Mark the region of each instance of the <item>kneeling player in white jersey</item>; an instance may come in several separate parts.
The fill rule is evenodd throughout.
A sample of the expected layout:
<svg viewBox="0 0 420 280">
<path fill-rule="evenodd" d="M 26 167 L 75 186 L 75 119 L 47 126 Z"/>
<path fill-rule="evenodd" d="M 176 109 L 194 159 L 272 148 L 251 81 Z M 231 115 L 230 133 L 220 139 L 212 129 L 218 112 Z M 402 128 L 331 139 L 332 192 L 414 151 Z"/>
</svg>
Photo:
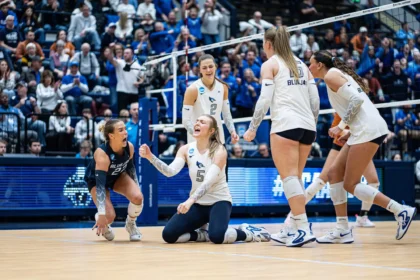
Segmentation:
<svg viewBox="0 0 420 280">
<path fill-rule="evenodd" d="M 254 114 L 248 130 L 244 136 L 244 140 L 251 141 L 255 138 L 257 129 L 270 107 L 272 124 L 270 138 L 274 162 L 283 181 L 284 192 L 287 198 L 293 214 L 291 219 L 294 225 L 291 229 L 272 236 L 273 240 L 290 247 L 298 247 L 316 240 L 307 218 L 305 207 L 305 190 L 301 178 L 312 144 L 316 137 L 316 123 L 319 111 L 319 98 L 316 85 L 305 64 L 294 56 L 289 44 L 289 35 L 284 26 L 267 30 L 264 36 L 264 50 L 269 58 L 262 66 L 261 70 L 262 84 L 261 94 L 256 105 Z"/>
<path fill-rule="evenodd" d="M 235 128 L 231 114 L 228 96 L 229 96 L 229 89 L 226 83 L 216 78 L 216 71 L 217 69 L 214 57 L 208 54 L 205 54 L 200 57 L 198 61 L 199 69 L 201 78 L 196 81 L 186 89 L 183 105 L 182 118 L 184 127 L 185 127 L 188 133 L 188 143 L 195 141 L 193 137 L 194 131 L 194 124 L 199 116 L 206 114 L 213 116 L 216 119 L 219 130 L 221 143 L 225 144 L 225 139 L 222 122 L 221 115 L 223 115 L 223 119 L 228 130 L 231 135 L 231 141 L 233 145 L 238 142 L 239 138 L 235 130 Z"/>
<path fill-rule="evenodd" d="M 363 202 L 368 203 L 373 203 L 382 207 L 393 213 L 398 223 L 396 238 L 398 240 L 404 237 L 416 213 L 416 208 L 401 205 L 383 194 L 377 189 L 371 186 L 360 183 L 360 179 L 367 166 L 388 134 L 387 124 L 366 94 L 369 89 L 363 82 L 362 78 L 339 59 L 335 59 L 328 51 L 319 51 L 314 54 L 310 61 L 310 69 L 314 77 L 323 79 L 326 84 L 330 103 L 342 120 L 339 124 L 329 130 L 329 135 L 334 138 L 340 136 L 339 141 L 346 142 L 328 173 L 328 178 L 330 182 L 330 190 L 331 198 L 335 207 L 337 218 L 337 226 L 326 235 L 317 239 L 317 243 L 350 243 L 354 242 L 352 231 L 348 226 L 347 207 L 347 192 L 351 193 Z M 343 131 L 347 125 L 350 129 L 348 134 L 343 135 Z"/>
<path fill-rule="evenodd" d="M 227 151 L 220 142 L 217 121 L 211 115 L 204 115 L 199 117 L 194 125 L 193 137 L 197 140 L 180 148 L 175 159 L 169 166 L 153 155 L 147 145 L 141 145 L 140 150 L 140 156 L 146 158 L 163 174 L 168 177 L 178 174 L 187 162 L 192 183 L 192 189 L 189 198 L 178 206 L 177 212 L 169 221 L 163 231 L 162 236 L 166 243 L 187 242 L 191 241 L 200 242 L 210 241 L 216 244 L 231 243 L 238 241 L 253 242 L 251 241 L 265 242 L 270 240 L 270 235 L 265 229 L 243 224 L 237 229 L 228 227 L 232 206 L 232 200 L 228 185 L 226 181 L 225 169 L 227 158 Z M 202 228 L 209 223 L 208 228 Z"/>
</svg>

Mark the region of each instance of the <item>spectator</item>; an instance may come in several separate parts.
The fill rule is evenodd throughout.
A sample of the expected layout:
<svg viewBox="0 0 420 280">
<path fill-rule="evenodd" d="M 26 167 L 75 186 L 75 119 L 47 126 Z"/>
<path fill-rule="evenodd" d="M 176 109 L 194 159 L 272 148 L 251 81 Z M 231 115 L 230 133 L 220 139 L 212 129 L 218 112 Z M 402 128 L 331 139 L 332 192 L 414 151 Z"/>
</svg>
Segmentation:
<svg viewBox="0 0 420 280">
<path fill-rule="evenodd" d="M 97 126 L 94 123 L 92 119 L 92 114 L 90 109 L 86 108 L 82 111 L 83 118 L 78 122 L 77 123 L 75 129 L 75 139 L 78 145 L 82 145 L 80 144 L 85 140 L 90 140 L 95 142 L 95 146 L 98 147 L 100 144 L 100 133 Z"/>
<path fill-rule="evenodd" d="M 204 10 L 200 11 L 202 22 L 201 30 L 203 37 L 204 45 L 208 45 L 216 43 L 220 41 L 219 33 L 219 26 L 222 24 L 223 16 L 215 7 L 215 3 L 211 0 L 206 0 L 204 7 Z M 220 54 L 220 50 L 221 49 L 217 48 L 213 50 L 216 56 Z"/>
<path fill-rule="evenodd" d="M 138 112 L 139 106 L 138 102 L 135 102 L 130 104 L 130 111 L 129 111 L 131 118 L 126 124 L 126 129 L 128 133 L 128 141 L 132 143 L 135 146 L 137 146 L 138 128 L 139 116 Z"/>
<path fill-rule="evenodd" d="M 304 49 L 306 52 L 306 50 L 310 50 L 313 53 L 319 51 L 320 49 L 318 44 L 315 40 L 315 39 L 314 35 L 310 34 L 308 37 L 306 45 Z"/>
<path fill-rule="evenodd" d="M 59 100 L 63 99 L 63 94 L 60 88 L 60 83 L 58 82 L 54 83 L 54 78 L 52 72 L 48 70 L 46 70 L 42 73 L 40 82 L 37 86 L 36 93 L 37 101 L 42 113 L 47 114 L 51 114 L 56 106 Z"/>
<path fill-rule="evenodd" d="M 138 6 L 137 12 L 137 16 L 141 19 L 143 19 L 146 14 L 150 14 L 153 19 L 155 20 L 156 18 L 156 11 L 155 6 L 152 2 L 152 0 L 146 0 Z"/>
<path fill-rule="evenodd" d="M 397 162 L 402 160 L 401 155 L 398 153 L 397 153 L 393 155 L 391 159 L 393 160 L 391 161 L 397 161 Z M 417 173 L 417 168 L 418 164 L 416 164 L 416 175 Z M 418 175 L 417 178 L 419 178 Z"/>
<path fill-rule="evenodd" d="M 116 24 L 115 36 L 121 41 L 127 44 L 131 43 L 132 40 L 133 24 L 131 19 L 128 19 L 128 14 L 124 12 L 123 12 L 121 13 L 120 14 L 120 18 L 118 22 Z"/>
<path fill-rule="evenodd" d="M 389 96 L 391 101 L 402 101 L 410 99 L 410 87 L 412 83 L 411 79 L 403 72 L 401 68 L 401 64 L 399 60 L 395 60 L 394 63 L 393 68 L 389 75 L 384 79 L 384 84 L 385 84 L 384 88 Z"/>
<path fill-rule="evenodd" d="M 135 32 L 134 40 L 131 45 L 132 49 L 133 49 L 135 54 L 140 62 L 145 62 L 149 53 L 151 49 L 150 42 L 149 44 L 148 37 L 149 37 L 142 28 L 138 28 Z"/>
<path fill-rule="evenodd" d="M 122 109 L 121 111 L 120 109 L 119 115 L 119 119 L 120 119 L 126 124 L 129 120 L 129 111 L 126 109 Z"/>
<path fill-rule="evenodd" d="M 231 70 L 231 66 L 229 62 L 222 62 L 220 66 L 220 71 L 219 78 L 228 85 L 230 89 L 229 92 L 229 100 L 231 104 L 231 106 L 235 104 L 236 95 L 238 94 L 239 87 L 236 79 L 233 75 Z M 232 106 L 231 109 L 233 109 Z"/>
<path fill-rule="evenodd" d="M 19 128 L 19 123 L 23 123 L 24 119 L 24 116 L 20 110 L 10 105 L 8 95 L 0 91 L 0 113 L 8 113 L 5 115 L 0 115 L 0 129 L 3 133 L 2 132 L 3 137 L 7 137 L 10 143 L 11 139 L 13 143 L 17 143 L 17 139 L 20 135 L 20 139 L 23 139 L 24 133 L 18 135 L 20 127 Z"/>
<path fill-rule="evenodd" d="M 408 64 L 406 71 L 406 73 L 412 80 L 412 81 L 416 82 L 416 87 L 417 85 L 417 80 L 420 79 L 420 52 L 415 52 L 414 55 L 414 60 L 409 63 Z"/>
<path fill-rule="evenodd" d="M 102 120 L 96 125 L 98 128 L 105 124 L 107 121 L 111 119 L 113 114 L 111 110 L 110 109 L 106 109 L 104 112 L 104 119 Z M 105 138 L 102 132 L 98 135 L 100 136 L 101 143 L 105 142 L 106 139 Z"/>
<path fill-rule="evenodd" d="M 20 35 L 18 28 L 14 25 L 14 21 L 13 16 L 8 16 L 6 19 L 6 23 L 5 28 L 0 30 L 0 46 L 5 49 L 8 54 L 15 54 L 18 45 L 21 40 Z"/>
<path fill-rule="evenodd" d="M 167 31 L 164 31 L 164 27 L 162 23 L 160 22 L 156 22 L 155 25 L 155 32 L 151 33 L 149 37 L 150 39 L 151 46 L 153 50 L 156 54 L 160 54 L 169 53 L 171 52 L 174 46 L 174 42 L 173 42 L 171 34 L 175 31 L 171 30 Z"/>
<path fill-rule="evenodd" d="M 63 52 L 71 57 L 75 54 L 75 48 L 73 44 L 69 41 L 67 39 L 67 34 L 65 30 L 60 30 L 57 35 L 56 42 L 53 43 L 50 48 L 50 56 L 52 56 L 57 50 L 57 45 L 56 45 L 59 40 L 63 41 L 65 44 Z"/>
<path fill-rule="evenodd" d="M 146 14 L 144 17 L 143 21 L 141 21 L 141 26 L 147 34 L 149 34 L 154 31 L 155 25 L 155 21 L 151 16 L 150 14 Z"/>
<path fill-rule="evenodd" d="M 258 80 L 260 76 L 261 68 L 257 65 L 256 60 L 256 55 L 255 51 L 251 50 L 248 50 L 247 54 L 246 52 L 246 60 L 244 60 L 242 61 L 242 65 L 240 68 L 240 78 L 242 79 L 244 76 L 244 70 L 247 69 L 251 69 L 254 75 L 255 81 L 259 81 Z"/>
<path fill-rule="evenodd" d="M 20 110 L 26 118 L 27 124 L 28 129 L 36 132 L 37 137 L 45 147 L 46 142 L 45 139 L 46 128 L 46 124 L 41 120 L 39 120 L 37 114 L 41 114 L 41 110 L 37 103 L 36 98 L 32 96 L 28 98 L 28 88 L 26 83 L 21 81 L 17 86 L 17 97 L 11 100 L 11 105 Z M 24 127 L 21 128 L 24 129 Z"/>
<path fill-rule="evenodd" d="M 168 18 L 168 22 L 165 22 L 164 25 L 164 29 L 167 31 L 171 30 L 173 31 L 171 34 L 173 41 L 175 41 L 180 33 L 181 31 L 181 22 L 177 22 L 176 19 L 176 15 L 173 11 L 169 13 Z"/>
<path fill-rule="evenodd" d="M 38 83 L 39 85 L 41 78 L 41 73 L 42 75 L 41 68 L 42 66 L 40 57 L 36 56 L 35 55 L 32 59 L 30 67 L 28 70 L 22 73 L 21 80 L 28 84 L 28 91 L 29 95 L 31 95 L 35 96 L 36 94 L 36 88 Z"/>
<path fill-rule="evenodd" d="M 262 143 L 258 145 L 258 152 L 255 157 L 262 158 L 270 158 L 272 157 L 271 154 L 268 144 L 264 143 Z"/>
<path fill-rule="evenodd" d="M 127 14 L 129 18 L 131 18 L 135 15 L 136 11 L 135 12 L 135 7 L 128 2 L 128 0 L 122 0 L 120 4 L 118 5 L 117 12 L 119 15 L 120 17 L 122 13 L 126 13 Z"/>
<path fill-rule="evenodd" d="M 101 35 L 106 28 L 107 24 L 109 24 L 108 19 L 110 16 L 114 16 L 114 11 L 111 6 L 108 0 L 99 0 L 101 1 L 97 1 L 95 8 L 91 11 L 93 11 L 93 15 L 96 19 L 96 31 Z"/>
<path fill-rule="evenodd" d="M 190 49 L 191 48 L 195 48 L 196 46 L 195 38 L 192 36 L 187 28 L 182 28 L 181 32 L 175 42 L 175 46 L 173 51 Z M 190 54 L 189 57 L 191 59 L 193 55 L 194 54 Z M 187 45 L 186 43 L 187 40 Z"/>
<path fill-rule="evenodd" d="M 0 139 L 0 158 L 2 155 L 3 157 L 6 152 L 7 150 L 7 141 L 3 139 Z"/>
<path fill-rule="evenodd" d="M 395 35 L 397 42 L 397 48 L 400 49 L 405 45 L 408 43 L 408 39 L 414 39 L 415 37 L 415 35 L 409 30 L 409 26 L 407 22 L 403 22 L 401 26 L 401 28 Z"/>
<path fill-rule="evenodd" d="M 382 45 L 378 50 L 375 56 L 377 57 L 377 62 L 376 62 L 379 66 L 379 73 L 382 75 L 386 75 L 391 69 L 394 63 L 394 49 L 390 46 L 390 42 L 388 38 L 385 37 L 382 41 Z"/>
<path fill-rule="evenodd" d="M 79 63 L 76 61 L 71 61 L 69 64 L 70 69 L 70 73 L 64 76 L 62 80 L 61 90 L 64 94 L 65 99 L 69 106 L 69 110 L 71 115 L 77 115 L 77 110 L 76 105 L 81 105 L 82 108 L 90 108 L 92 104 L 92 98 L 87 95 L 88 91 L 88 87 L 87 82 L 84 76 L 78 74 L 79 72 Z M 67 109 L 67 103 L 66 105 L 66 111 Z"/>
<path fill-rule="evenodd" d="M 350 33 L 351 31 L 351 26 L 349 22 L 346 19 L 344 20 L 334 22 L 334 27 L 333 27 L 335 34 L 340 34 L 344 28 L 344 32 L 346 33 Z"/>
<path fill-rule="evenodd" d="M 127 47 L 124 51 L 124 60 L 120 59 L 114 59 L 113 53 L 109 53 L 107 57 L 111 64 L 113 64 L 116 70 L 117 79 L 118 105 L 118 110 L 126 109 L 128 105 L 134 102 L 138 102 L 138 89 L 139 85 L 143 82 L 140 78 L 142 74 L 141 73 L 141 68 L 138 62 L 133 59 L 133 50 Z"/>
<path fill-rule="evenodd" d="M 272 24 L 262 19 L 262 15 L 261 12 L 257 11 L 255 13 L 254 11 L 253 19 L 251 19 L 247 22 L 253 26 L 253 29 L 250 35 L 254 34 L 263 33 L 268 29 L 269 29 L 275 26 Z"/>
<path fill-rule="evenodd" d="M 355 35 L 351 40 L 351 42 L 353 45 L 354 50 L 358 51 L 360 55 L 362 53 L 366 43 L 369 41 L 369 36 L 368 38 L 367 33 L 368 31 L 366 27 L 362 26 L 359 30 L 359 34 Z"/>
<path fill-rule="evenodd" d="M 9 1 L 5 0 L 7 1 L 4 1 L 0 2 L 0 29 L 5 27 L 6 23 L 6 17 L 10 15 L 14 17 L 14 25 L 17 26 L 18 26 L 18 22 L 17 17 L 15 13 L 9 9 Z"/>
<path fill-rule="evenodd" d="M 19 25 L 19 29 L 21 37 L 23 38 L 28 31 L 30 30 L 34 32 L 36 41 L 41 44 L 44 44 L 45 40 L 45 32 L 43 28 L 39 25 L 37 16 L 34 13 L 33 8 L 29 7 L 27 7 L 24 12 L 22 17 L 21 22 Z"/>
<path fill-rule="evenodd" d="M 112 49 L 108 48 L 107 47 L 104 51 L 104 57 L 106 60 L 106 69 L 108 73 L 108 85 L 110 92 L 110 106 L 112 110 L 117 112 L 118 110 L 118 106 L 117 85 L 117 79 L 115 66 L 111 64 L 109 60 L 107 59 L 109 55 L 113 55 Z M 116 44 L 114 50 L 116 54 L 116 58 L 120 59 L 123 55 L 123 46 L 119 44 Z"/>
<path fill-rule="evenodd" d="M 24 56 L 22 57 L 21 62 L 21 67 L 23 72 L 27 71 L 29 66 L 30 68 L 32 64 L 32 59 L 37 56 L 36 52 L 36 48 L 35 44 L 31 43 L 30 43 L 26 45 L 26 52 Z"/>
<path fill-rule="evenodd" d="M 36 54 L 42 61 L 45 57 L 45 56 L 40 45 L 36 42 L 35 41 L 35 34 L 33 31 L 29 30 L 26 34 L 26 40 L 19 43 L 16 50 L 16 59 L 22 59 L 22 58 L 26 53 L 27 55 L 26 48 L 29 43 L 30 43 L 34 44 L 36 48 Z"/>
<path fill-rule="evenodd" d="M 50 57 L 50 68 L 53 72 L 55 77 L 58 79 L 62 79 L 67 72 L 68 66 L 68 64 L 70 60 L 70 56 L 64 52 L 65 45 L 65 41 L 60 40 L 56 42 L 57 46 L 56 51 Z"/>
<path fill-rule="evenodd" d="M 202 22 L 201 18 L 198 17 L 198 8 L 194 6 L 190 8 L 187 19 L 186 20 L 187 24 L 186 24 L 192 36 L 193 36 L 200 42 L 202 41 L 202 37 L 201 28 Z"/>
<path fill-rule="evenodd" d="M 316 20 L 316 16 L 318 13 L 316 9 L 313 5 L 313 0 L 304 0 L 303 3 L 300 4 L 300 22 L 303 23 L 310 22 Z"/>
<path fill-rule="evenodd" d="M 280 16 L 276 16 L 275 19 L 275 27 L 278 28 L 282 26 L 283 26 L 283 24 L 282 17 Z"/>
<path fill-rule="evenodd" d="M 2 88 L 4 93 L 8 95 L 10 99 L 14 97 L 15 95 L 15 91 L 14 91 L 16 84 L 17 73 L 9 68 L 9 66 L 6 60 L 0 60 L 0 88 Z"/>
<path fill-rule="evenodd" d="M 405 58 L 407 62 L 411 62 L 413 59 L 413 57 L 410 51 L 410 47 L 407 43 L 405 46 L 404 44 L 403 50 L 397 54 L 395 58 L 399 60 L 402 60 L 400 59 Z"/>
<path fill-rule="evenodd" d="M 29 149 L 30 155 L 37 157 L 39 157 L 41 153 L 41 142 L 37 139 L 30 139 L 29 142 Z"/>
<path fill-rule="evenodd" d="M 47 139 L 47 146 L 48 150 L 55 151 L 70 151 L 72 148 L 72 141 L 74 130 L 74 128 L 70 126 L 71 119 L 68 115 L 67 104 L 65 101 L 62 101 L 57 103 L 53 113 L 49 120 L 49 132 L 46 137 Z"/>
<path fill-rule="evenodd" d="M 86 79 L 87 83 L 88 81 L 89 90 L 93 90 L 93 88 L 97 85 L 100 75 L 100 66 L 97 59 L 95 54 L 90 51 L 91 49 L 89 43 L 84 43 L 81 48 L 81 52 L 76 53 L 71 60 L 72 61 L 78 62 L 80 74 Z"/>
<path fill-rule="evenodd" d="M 92 158 L 91 149 L 92 151 L 92 143 L 88 140 L 83 140 L 81 144 L 79 149 L 79 153 L 77 153 L 75 157 L 78 158 L 86 159 L 87 158 Z"/>
<path fill-rule="evenodd" d="M 68 39 L 74 43 L 75 47 L 79 50 L 81 47 L 82 43 L 87 42 L 92 46 L 93 44 L 95 50 L 98 51 L 100 50 L 101 44 L 100 38 L 96 30 L 96 18 L 90 14 L 90 9 L 85 3 L 82 8 L 82 13 L 74 17 L 71 22 L 69 29 Z"/>
<path fill-rule="evenodd" d="M 357 74 L 361 76 L 363 76 L 368 72 L 372 70 L 376 67 L 377 63 L 375 56 L 375 50 L 374 48 L 369 41 L 365 46 L 361 56 L 359 68 L 357 70 Z"/>
<path fill-rule="evenodd" d="M 117 24 L 113 22 L 111 22 L 106 29 L 105 33 L 103 33 L 101 42 L 102 50 L 102 51 L 106 48 L 115 45 L 115 43 L 122 43 L 122 42 L 115 34 Z"/>
<path fill-rule="evenodd" d="M 327 29 L 324 37 L 323 40 L 320 41 L 320 48 L 324 50 L 329 50 L 332 52 L 334 52 L 337 48 L 337 46 L 334 39 L 334 31 L 331 29 Z"/>
<path fill-rule="evenodd" d="M 154 0 L 154 5 L 156 10 L 156 14 L 157 18 L 155 19 L 161 19 L 166 22 L 168 21 L 168 16 L 171 11 L 173 11 L 178 12 L 178 8 L 174 5 L 173 0 Z"/>
<path fill-rule="evenodd" d="M 232 149 L 232 153 L 231 153 L 230 157 L 234 159 L 238 159 L 245 158 L 245 152 L 243 150 L 242 146 L 238 143 L 234 145 L 233 145 Z"/>
<path fill-rule="evenodd" d="M 64 25 L 63 16 L 62 11 L 62 7 L 60 7 L 60 3 L 56 0 L 47 0 L 47 3 L 42 5 L 41 11 L 45 11 L 41 16 L 41 21 L 44 29 L 47 30 L 64 30 L 68 29 Z"/>
<path fill-rule="evenodd" d="M 348 54 L 353 53 L 353 45 L 349 42 L 348 35 L 343 33 L 344 34 L 340 34 L 340 43 L 336 44 L 337 54 L 337 55 L 342 56 L 344 52 L 347 52 Z"/>
<path fill-rule="evenodd" d="M 260 94 L 261 87 L 259 83 L 255 79 L 254 74 L 252 70 L 248 68 L 244 72 L 244 78 L 242 84 L 236 97 L 235 103 L 237 110 L 237 117 L 248 117 L 253 115 L 253 109 Z"/>
<path fill-rule="evenodd" d="M 408 138 L 415 140 L 420 140 L 420 132 L 419 127 L 420 123 L 419 121 L 413 112 L 411 112 L 411 105 L 404 105 L 402 110 L 398 110 L 395 117 L 396 121 L 395 132 L 399 137 L 402 143 L 402 149 L 405 154 L 408 150 Z"/>
</svg>

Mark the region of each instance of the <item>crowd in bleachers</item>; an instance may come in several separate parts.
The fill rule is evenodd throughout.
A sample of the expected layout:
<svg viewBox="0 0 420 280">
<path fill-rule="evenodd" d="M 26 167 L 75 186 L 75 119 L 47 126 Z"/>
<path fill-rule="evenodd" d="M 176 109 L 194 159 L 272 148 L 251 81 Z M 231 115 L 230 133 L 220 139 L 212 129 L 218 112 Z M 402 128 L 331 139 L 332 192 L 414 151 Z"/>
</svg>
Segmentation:
<svg viewBox="0 0 420 280">
<path fill-rule="evenodd" d="M 97 130 L 98 122 L 111 116 L 118 116 L 126 120 L 131 141 L 136 138 L 135 132 L 138 120 L 138 96 L 145 96 L 145 90 L 177 87 L 177 119 L 181 119 L 181 107 L 186 87 L 199 78 L 197 61 L 202 52 L 189 55 L 187 64 L 184 56 L 178 58 L 177 84 L 175 86 L 170 62 L 160 63 L 147 70 L 141 65 L 151 56 L 218 42 L 227 11 L 214 0 L 199 1 L 191 0 L 184 6 L 174 0 L 102 0 L 98 1 L 36 0 L 2 0 L 0 4 L 0 99 L 0 137 L 8 142 L 9 151 L 14 153 L 30 151 L 29 139 L 38 140 L 43 151 L 78 152 L 80 157 L 87 155 L 104 140 Z M 369 86 L 371 100 L 376 103 L 416 99 L 420 97 L 420 35 L 405 22 L 397 32 L 385 31 L 375 17 L 366 16 L 364 26 L 342 21 L 316 29 L 311 28 L 294 32 L 290 39 L 292 51 L 307 64 L 313 52 L 322 49 L 329 50 L 359 74 Z M 217 58 L 218 65 L 217 76 L 230 85 L 229 97 L 234 118 L 251 116 L 261 89 L 259 82 L 261 64 L 267 59 L 260 40 L 256 40 L 207 51 Z M 390 134 L 384 155 L 389 158 L 394 154 L 390 149 L 396 146 L 404 153 L 416 148 L 416 140 L 420 140 L 420 110 L 408 106 L 403 109 L 380 109 L 389 126 Z M 249 21 L 239 23 L 240 36 L 255 34 L 283 24 L 280 15 L 270 24 L 257 10 Z M 311 153 L 313 157 L 325 156 L 331 144 L 327 131 L 331 120 L 331 116 L 323 115 L 318 124 L 318 137 Z M 187 138 L 182 133 L 167 135 L 161 133 L 159 137 L 159 155 L 172 156 Z M 270 157 L 270 147 L 261 142 L 256 151 L 245 150 L 240 144 L 232 147 L 231 157 Z M 173 117 L 173 92 L 166 92 L 164 98 L 159 98 L 159 121 L 169 123 Z M 302 23 L 316 19 L 317 13 L 315 1 L 305 0 L 299 6 Z M 322 109 L 330 108 L 324 82 L 318 81 Z M 21 151 L 15 148 L 18 141 L 22 144 Z M 185 6 L 188 11 L 187 19 L 183 19 Z"/>
</svg>

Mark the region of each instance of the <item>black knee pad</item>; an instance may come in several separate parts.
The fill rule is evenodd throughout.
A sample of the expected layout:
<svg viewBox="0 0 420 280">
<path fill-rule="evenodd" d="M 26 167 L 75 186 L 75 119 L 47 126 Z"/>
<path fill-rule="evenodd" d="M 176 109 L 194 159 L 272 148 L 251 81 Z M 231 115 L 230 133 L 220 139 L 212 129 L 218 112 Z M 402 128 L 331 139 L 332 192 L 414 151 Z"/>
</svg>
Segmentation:
<svg viewBox="0 0 420 280">
<path fill-rule="evenodd" d="M 175 244 L 179 237 L 180 236 L 176 236 L 173 232 L 169 230 L 165 227 L 163 230 L 162 235 L 163 240 L 167 243 L 173 244 L 174 242 Z"/>
<path fill-rule="evenodd" d="M 212 243 L 217 244 L 223 244 L 225 237 L 225 231 L 209 231 L 209 238 Z"/>
</svg>

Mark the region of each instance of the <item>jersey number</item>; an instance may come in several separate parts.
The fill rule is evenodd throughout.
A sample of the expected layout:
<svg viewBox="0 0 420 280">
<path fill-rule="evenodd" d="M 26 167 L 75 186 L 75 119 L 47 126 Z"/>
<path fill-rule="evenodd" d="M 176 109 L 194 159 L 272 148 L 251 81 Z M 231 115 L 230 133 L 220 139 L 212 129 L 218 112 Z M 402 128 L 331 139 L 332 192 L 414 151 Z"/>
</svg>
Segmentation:
<svg viewBox="0 0 420 280">
<path fill-rule="evenodd" d="M 122 169 L 122 167 L 118 167 L 120 168 L 116 168 L 112 173 L 111 176 L 115 176 L 119 174 Z"/>
<path fill-rule="evenodd" d="M 204 178 L 205 170 L 197 170 L 196 181 L 199 182 L 203 182 L 204 180 Z"/>
<path fill-rule="evenodd" d="M 304 73 L 302 67 L 298 66 L 298 68 L 299 78 L 303 78 L 304 77 Z M 290 69 L 290 78 L 294 78 L 294 75 L 292 71 Z"/>
<path fill-rule="evenodd" d="M 210 115 L 216 115 L 217 104 L 211 104 L 210 109 Z"/>
</svg>

